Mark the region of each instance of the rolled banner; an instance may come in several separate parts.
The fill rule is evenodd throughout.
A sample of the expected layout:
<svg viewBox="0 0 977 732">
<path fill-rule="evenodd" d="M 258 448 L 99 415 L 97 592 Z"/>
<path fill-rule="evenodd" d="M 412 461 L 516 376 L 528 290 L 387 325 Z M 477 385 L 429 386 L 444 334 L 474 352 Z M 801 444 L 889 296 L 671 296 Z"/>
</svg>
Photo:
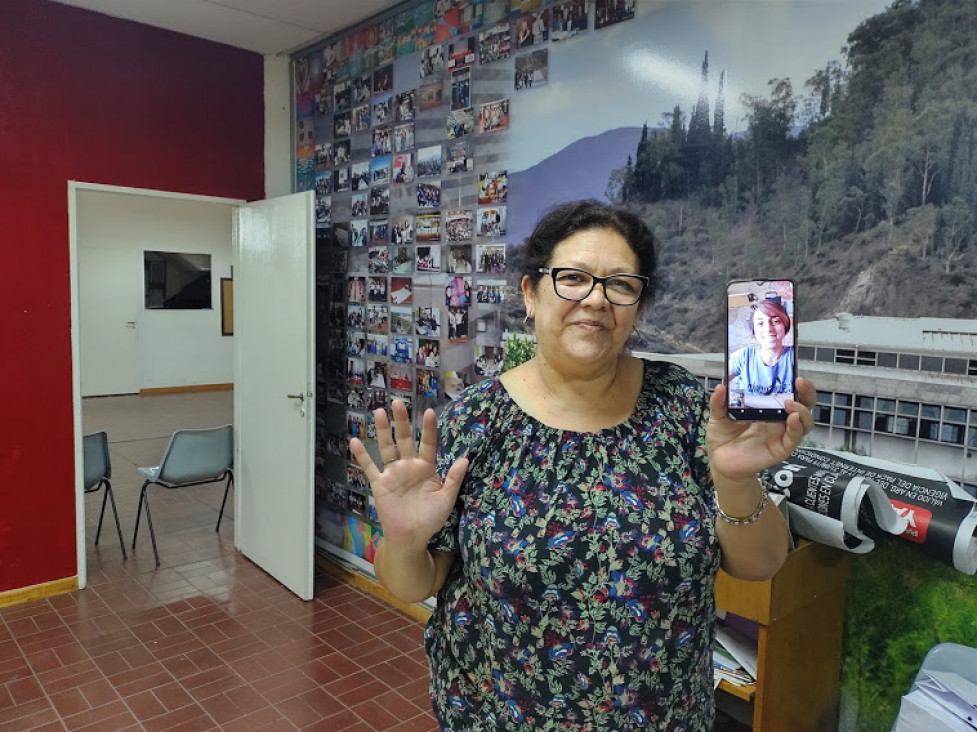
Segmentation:
<svg viewBox="0 0 977 732">
<path fill-rule="evenodd" d="M 796 532 L 809 539 L 859 553 L 870 551 L 874 543 L 864 530 L 875 528 L 894 534 L 917 546 L 927 554 L 969 575 L 977 574 L 977 501 L 956 484 L 934 469 L 823 449 L 799 448 L 788 460 L 770 469 L 770 482 L 787 496 L 791 509 L 792 524 Z"/>
</svg>

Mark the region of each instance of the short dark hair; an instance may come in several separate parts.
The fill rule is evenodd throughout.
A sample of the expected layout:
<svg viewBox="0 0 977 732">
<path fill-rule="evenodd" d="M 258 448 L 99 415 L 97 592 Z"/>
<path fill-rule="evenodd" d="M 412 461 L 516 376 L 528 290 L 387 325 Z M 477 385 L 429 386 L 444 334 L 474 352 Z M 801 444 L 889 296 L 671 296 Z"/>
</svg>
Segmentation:
<svg viewBox="0 0 977 732">
<path fill-rule="evenodd" d="M 568 237 L 577 232 L 598 229 L 606 229 L 616 232 L 626 241 L 638 259 L 639 274 L 649 278 L 649 283 L 642 293 L 639 305 L 644 306 L 652 301 L 656 291 L 657 259 L 655 238 L 649 227 L 634 213 L 624 208 L 603 203 L 594 199 L 584 199 L 559 204 L 545 211 L 526 241 L 523 259 L 523 275 L 528 277 L 535 289 L 543 275 L 539 272 L 540 268 L 549 266 L 555 248 Z"/>
</svg>

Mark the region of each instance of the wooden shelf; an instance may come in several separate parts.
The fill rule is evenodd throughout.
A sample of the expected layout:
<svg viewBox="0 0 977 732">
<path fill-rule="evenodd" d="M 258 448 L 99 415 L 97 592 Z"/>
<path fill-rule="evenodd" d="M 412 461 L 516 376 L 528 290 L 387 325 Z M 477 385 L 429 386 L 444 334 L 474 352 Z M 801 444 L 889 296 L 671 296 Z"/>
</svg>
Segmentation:
<svg viewBox="0 0 977 732">
<path fill-rule="evenodd" d="M 758 678 L 755 687 L 738 687 L 721 681 L 718 691 L 753 703 L 753 732 L 808 732 L 837 731 L 840 696 L 841 652 L 845 593 L 849 572 L 850 554 L 802 539 L 775 577 L 761 582 L 738 581 L 720 570 L 716 586 L 716 607 L 758 623 Z"/>
</svg>

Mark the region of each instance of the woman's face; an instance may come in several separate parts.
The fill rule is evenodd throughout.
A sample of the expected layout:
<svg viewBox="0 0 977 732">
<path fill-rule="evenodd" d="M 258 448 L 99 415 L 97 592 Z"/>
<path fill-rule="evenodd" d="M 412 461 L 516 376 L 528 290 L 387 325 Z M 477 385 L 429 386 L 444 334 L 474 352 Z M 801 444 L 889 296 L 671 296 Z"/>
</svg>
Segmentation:
<svg viewBox="0 0 977 732">
<path fill-rule="evenodd" d="M 602 285 L 597 284 L 585 299 L 578 302 L 562 299 L 555 293 L 552 277 L 543 275 L 534 292 L 529 277 L 523 277 L 522 288 L 527 312 L 533 313 L 540 354 L 552 363 L 596 364 L 616 359 L 624 348 L 639 314 L 639 305 L 625 306 L 613 305 L 605 298 Z M 638 258 L 626 240 L 614 230 L 601 228 L 576 232 L 557 245 L 548 264 L 549 268 L 564 267 L 578 268 L 597 276 L 638 272 Z"/>
<path fill-rule="evenodd" d="M 753 327 L 754 335 L 763 350 L 779 350 L 782 346 L 786 333 L 786 325 L 782 318 L 776 314 L 768 315 L 758 308 L 754 313 L 753 320 Z"/>
</svg>

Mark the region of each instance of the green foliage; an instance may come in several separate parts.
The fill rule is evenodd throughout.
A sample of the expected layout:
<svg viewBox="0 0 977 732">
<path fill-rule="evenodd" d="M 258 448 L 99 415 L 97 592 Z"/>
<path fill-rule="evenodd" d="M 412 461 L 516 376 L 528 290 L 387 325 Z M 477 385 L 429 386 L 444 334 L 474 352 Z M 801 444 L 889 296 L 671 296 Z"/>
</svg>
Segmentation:
<svg viewBox="0 0 977 732">
<path fill-rule="evenodd" d="M 941 642 L 954 642 L 977 647 L 977 580 L 923 554 L 918 548 L 896 537 L 882 536 L 871 553 L 855 558 L 846 603 L 842 693 L 847 703 L 857 710 L 857 732 L 889 732 L 897 714 L 901 696 L 907 692 L 925 654 L 934 645 Z"/>
<path fill-rule="evenodd" d="M 534 357 L 535 353 L 535 338 L 531 335 L 519 333 L 506 333 L 503 339 L 503 371 L 507 371 Z"/>
</svg>

